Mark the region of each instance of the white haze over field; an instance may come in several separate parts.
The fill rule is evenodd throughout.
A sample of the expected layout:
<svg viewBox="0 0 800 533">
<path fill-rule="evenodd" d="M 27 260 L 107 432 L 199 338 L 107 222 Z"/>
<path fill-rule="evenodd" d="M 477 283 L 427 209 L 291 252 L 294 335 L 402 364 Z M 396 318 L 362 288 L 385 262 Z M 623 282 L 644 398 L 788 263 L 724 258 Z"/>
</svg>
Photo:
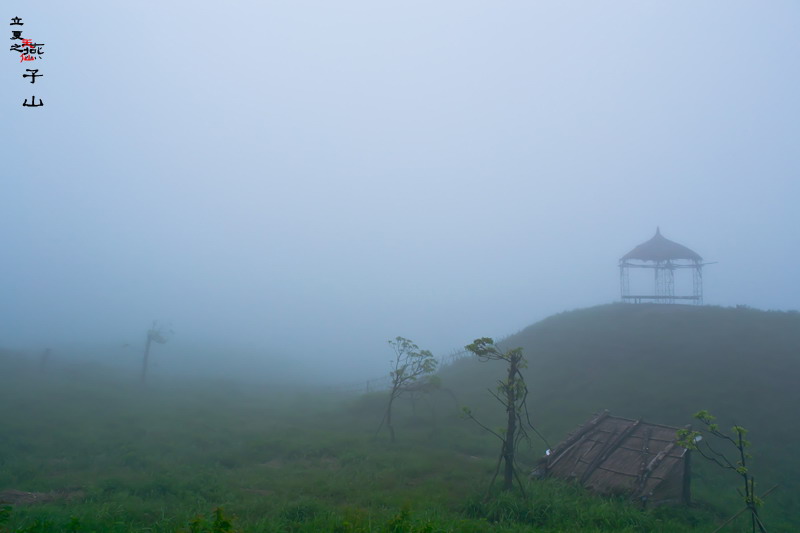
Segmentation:
<svg viewBox="0 0 800 533">
<path fill-rule="evenodd" d="M 4 28 L 15 15 L 23 18 L 25 36 L 45 44 L 43 59 L 23 65 L 7 51 L 0 72 L 0 108 L 4 127 L 0 184 L 0 347 L 58 353 L 93 345 L 103 360 L 137 364 L 145 331 L 154 318 L 170 320 L 177 335 L 153 354 L 161 368 L 235 368 L 257 374 L 310 372 L 338 382 L 386 373 L 389 339 L 401 334 L 440 356 L 481 336 L 504 336 L 556 312 L 619 299 L 618 258 L 661 228 L 663 234 L 717 263 L 706 268 L 706 304 L 781 309 L 798 308 L 800 161 L 800 4 L 794 1 L 748 2 L 364 0 L 109 2 L 44 2 L 3 5 Z M 26 67 L 41 69 L 35 86 L 20 76 Z M 46 104 L 36 109 L 20 106 L 33 93 Z"/>
</svg>

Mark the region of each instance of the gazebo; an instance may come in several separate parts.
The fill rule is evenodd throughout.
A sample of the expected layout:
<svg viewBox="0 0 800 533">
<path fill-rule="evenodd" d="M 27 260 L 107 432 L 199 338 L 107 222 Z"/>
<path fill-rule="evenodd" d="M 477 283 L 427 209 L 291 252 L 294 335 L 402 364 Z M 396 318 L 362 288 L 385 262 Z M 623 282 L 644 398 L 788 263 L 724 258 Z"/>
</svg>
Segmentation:
<svg viewBox="0 0 800 533">
<path fill-rule="evenodd" d="M 658 227 L 656 234 L 649 240 L 637 246 L 619 260 L 621 293 L 623 303 L 675 303 L 679 301 L 699 305 L 703 303 L 702 257 L 691 249 L 663 237 Z M 654 281 L 652 289 L 643 290 L 638 287 L 631 292 L 631 269 L 648 269 L 654 272 Z M 691 293 L 686 292 L 676 294 L 675 281 L 675 271 L 689 270 L 691 274 Z"/>
</svg>

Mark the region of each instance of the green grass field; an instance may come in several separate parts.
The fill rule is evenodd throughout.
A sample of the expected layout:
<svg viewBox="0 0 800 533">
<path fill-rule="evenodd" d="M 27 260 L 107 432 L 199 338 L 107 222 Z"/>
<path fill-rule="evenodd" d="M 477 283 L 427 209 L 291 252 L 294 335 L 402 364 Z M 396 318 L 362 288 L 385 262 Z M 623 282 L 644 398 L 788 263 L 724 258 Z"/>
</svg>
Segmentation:
<svg viewBox="0 0 800 533">
<path fill-rule="evenodd" d="M 385 401 L 384 394 L 344 395 L 303 387 L 237 385 L 209 380 L 158 380 L 143 388 L 131 377 L 110 371 L 60 368 L 39 374 L 36 363 L 10 353 L 0 354 L 3 371 L 0 401 L 0 492 L 12 490 L 40 493 L 41 502 L 0 506 L 0 532 L 111 531 L 172 532 L 179 531 L 500 532 L 525 531 L 648 532 L 711 531 L 740 507 L 735 490 L 737 480 L 706 465 L 697 464 L 694 486 L 696 506 L 643 510 L 623 500 L 596 497 L 573 485 L 552 480 L 527 482 L 527 495 L 486 493 L 499 449 L 493 437 L 460 416 L 459 405 L 468 405 L 491 425 L 503 415 L 486 390 L 503 368 L 464 359 L 441 372 L 443 385 L 457 394 L 457 402 L 444 392 L 400 405 L 396 417 L 398 442 L 390 444 L 385 434 L 375 435 Z M 799 435 L 796 420 L 799 320 L 796 314 L 705 308 L 658 309 L 606 306 L 554 316 L 509 339 L 509 344 L 524 346 L 530 363 L 528 374 L 534 422 L 553 445 L 596 410 L 610 408 L 614 414 L 676 425 L 690 424 L 692 412 L 704 408 L 751 429 L 755 469 L 761 486 L 781 485 L 762 510 L 770 532 L 797 531 L 799 461 L 791 453 Z M 532 465 L 545 447 L 536 441 L 520 457 L 522 465 Z M 723 531 L 748 531 L 745 519 Z M 752 361 L 751 350 L 758 350 L 762 357 Z"/>
</svg>

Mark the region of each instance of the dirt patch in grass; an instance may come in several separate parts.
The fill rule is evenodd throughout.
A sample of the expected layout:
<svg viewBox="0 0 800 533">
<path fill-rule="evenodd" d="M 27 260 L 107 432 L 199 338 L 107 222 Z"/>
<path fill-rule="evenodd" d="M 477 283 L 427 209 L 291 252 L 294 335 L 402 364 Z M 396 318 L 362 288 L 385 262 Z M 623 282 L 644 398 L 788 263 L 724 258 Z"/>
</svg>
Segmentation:
<svg viewBox="0 0 800 533">
<path fill-rule="evenodd" d="M 66 489 L 48 492 L 29 492 L 11 489 L 0 491 L 0 504 L 25 505 L 58 501 L 65 501 L 77 499 L 84 496 L 83 490 L 79 488 Z"/>
</svg>

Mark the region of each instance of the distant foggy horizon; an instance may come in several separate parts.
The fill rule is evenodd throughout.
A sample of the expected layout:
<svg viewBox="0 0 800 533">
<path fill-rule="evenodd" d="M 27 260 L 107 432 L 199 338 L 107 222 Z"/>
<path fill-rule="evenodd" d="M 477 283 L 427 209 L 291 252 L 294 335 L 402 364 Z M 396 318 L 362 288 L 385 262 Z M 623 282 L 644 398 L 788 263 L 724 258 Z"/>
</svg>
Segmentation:
<svg viewBox="0 0 800 533">
<path fill-rule="evenodd" d="M 246 371 L 271 364 L 300 376 L 305 370 L 340 381 L 373 377 L 388 372 L 388 339 L 404 336 L 440 357 L 480 336 L 505 337 L 555 313 L 620 301 L 618 259 L 659 231 L 703 256 L 705 304 L 776 310 L 798 310 L 800 124 L 799 3 L 708 2 L 701 3 L 581 2 L 369 2 L 365 0 L 274 2 L 239 1 L 226 11 L 204 2 L 114 4 L 88 0 L 77 6 L 47 1 L 33 6 L 5 6 L 5 20 L 20 16 L 27 34 L 46 45 L 35 93 L 47 103 L 39 109 L 20 106 L 32 90 L 14 53 L 3 60 L 0 108 L 7 124 L 0 195 L 0 241 L 3 245 L 0 315 L 0 347 L 28 351 L 108 347 L 108 361 L 136 361 L 152 320 L 170 321 L 176 335 L 153 352 L 161 369 L 221 363 Z"/>
</svg>

